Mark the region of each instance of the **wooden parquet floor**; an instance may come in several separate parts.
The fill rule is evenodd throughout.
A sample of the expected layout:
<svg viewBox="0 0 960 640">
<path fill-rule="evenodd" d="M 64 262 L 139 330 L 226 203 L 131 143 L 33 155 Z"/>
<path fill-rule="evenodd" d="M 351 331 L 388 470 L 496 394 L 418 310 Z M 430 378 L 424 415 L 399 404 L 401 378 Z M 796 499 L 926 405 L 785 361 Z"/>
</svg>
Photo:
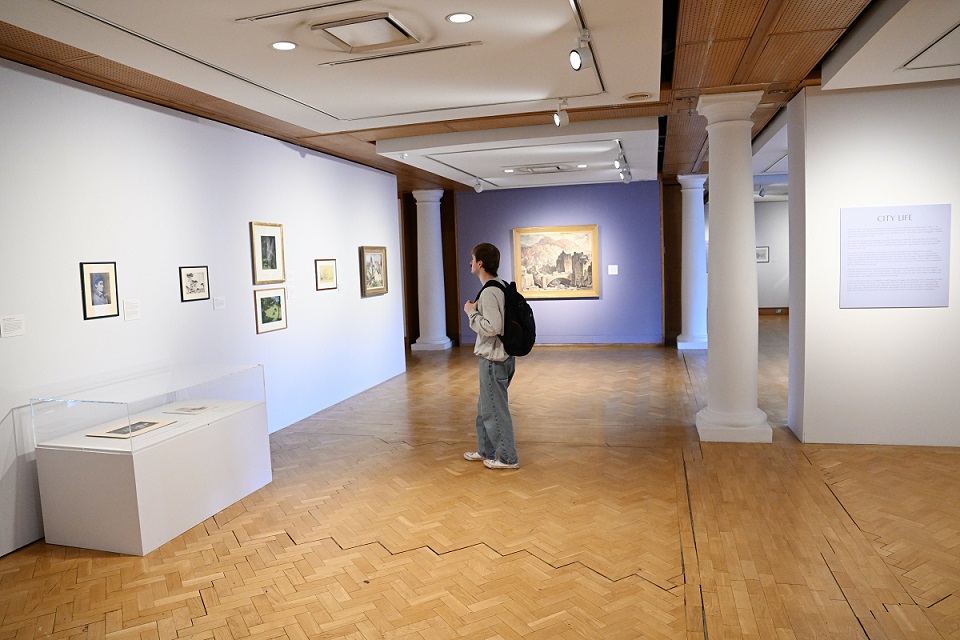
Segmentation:
<svg viewBox="0 0 960 640">
<path fill-rule="evenodd" d="M 786 317 L 761 319 L 761 405 L 776 427 L 773 445 L 699 443 L 693 423 L 704 397 L 705 353 L 642 347 L 541 347 L 520 362 L 511 393 L 521 464 L 519 471 L 490 471 L 461 457 L 474 446 L 476 362 L 469 348 L 410 354 L 407 373 L 271 435 L 274 482 L 142 558 L 36 543 L 0 558 L 0 640 L 50 638 L 134 640 L 265 638 L 671 639 L 960 638 L 960 450 L 941 448 L 801 445 L 783 425 L 786 414 Z"/>
</svg>

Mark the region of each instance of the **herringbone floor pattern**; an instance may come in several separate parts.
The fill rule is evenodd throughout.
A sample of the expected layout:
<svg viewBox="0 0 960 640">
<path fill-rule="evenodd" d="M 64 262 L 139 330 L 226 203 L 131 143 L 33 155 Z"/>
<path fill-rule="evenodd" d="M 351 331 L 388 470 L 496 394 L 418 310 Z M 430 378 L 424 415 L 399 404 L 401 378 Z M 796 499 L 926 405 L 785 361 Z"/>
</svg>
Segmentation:
<svg viewBox="0 0 960 640">
<path fill-rule="evenodd" d="M 0 559 L 0 640 L 46 638 L 173 639 L 289 638 L 674 639 L 960 638 L 960 452 L 951 449 L 801 445 L 781 426 L 772 445 L 699 444 L 693 423 L 704 397 L 705 353 L 641 347 L 541 347 L 520 362 L 511 393 L 522 469 L 495 472 L 461 458 L 474 445 L 476 362 L 469 349 L 411 354 L 407 373 L 272 435 L 274 482 L 143 558 L 35 543 Z M 786 318 L 762 318 L 760 404 L 776 426 L 786 417 Z"/>
</svg>

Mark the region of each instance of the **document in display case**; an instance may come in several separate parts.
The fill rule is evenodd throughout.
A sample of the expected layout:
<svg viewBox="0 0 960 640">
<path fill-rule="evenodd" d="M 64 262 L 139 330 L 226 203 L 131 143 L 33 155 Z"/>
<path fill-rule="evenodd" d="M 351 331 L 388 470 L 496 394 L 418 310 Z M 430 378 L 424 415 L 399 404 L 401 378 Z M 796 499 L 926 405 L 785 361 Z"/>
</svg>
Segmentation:
<svg viewBox="0 0 960 640">
<path fill-rule="evenodd" d="M 125 373 L 30 400 L 45 538 L 50 543 L 142 556 L 272 481 L 263 371 L 261 365 L 185 365 Z"/>
</svg>

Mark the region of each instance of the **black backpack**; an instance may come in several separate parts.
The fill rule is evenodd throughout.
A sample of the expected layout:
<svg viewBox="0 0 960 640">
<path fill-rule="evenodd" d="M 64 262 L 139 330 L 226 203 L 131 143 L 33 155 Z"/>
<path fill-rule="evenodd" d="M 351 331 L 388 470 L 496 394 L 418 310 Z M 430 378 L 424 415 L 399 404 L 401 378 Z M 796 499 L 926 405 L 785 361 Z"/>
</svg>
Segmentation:
<svg viewBox="0 0 960 640">
<path fill-rule="evenodd" d="M 490 279 L 481 289 L 477 296 L 476 301 L 484 289 L 490 286 L 496 286 L 504 292 L 504 322 L 503 333 L 499 337 L 507 354 L 514 356 L 525 356 L 531 351 L 536 339 L 536 329 L 533 311 L 522 294 L 518 292 L 515 282 L 510 282 L 506 285 L 495 279 Z"/>
</svg>

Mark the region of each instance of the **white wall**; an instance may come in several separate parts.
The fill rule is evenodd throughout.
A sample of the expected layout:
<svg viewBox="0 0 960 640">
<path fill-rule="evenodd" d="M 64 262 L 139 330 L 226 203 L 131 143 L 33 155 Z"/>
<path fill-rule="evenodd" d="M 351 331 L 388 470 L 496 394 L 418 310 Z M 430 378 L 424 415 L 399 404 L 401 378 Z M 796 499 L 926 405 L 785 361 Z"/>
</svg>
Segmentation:
<svg viewBox="0 0 960 640">
<path fill-rule="evenodd" d="M 789 210 L 787 201 L 755 202 L 755 215 L 756 245 L 769 247 L 769 263 L 757 263 L 758 279 L 758 307 L 763 308 L 784 308 L 789 306 Z"/>
<path fill-rule="evenodd" d="M 270 430 L 274 431 L 405 371 L 396 177 L 267 138 L 88 87 L 0 60 L 0 228 L 5 270 L 0 281 L 0 316 L 23 315 L 26 320 L 27 335 L 0 339 L 0 459 L 0 477 L 10 478 L 13 439 L 14 407 L 24 405 L 37 390 L 117 370 L 182 362 L 263 363 Z M 286 246 L 288 329 L 258 336 L 255 330 L 249 221 L 282 222 Z M 79 262 L 116 261 L 120 299 L 140 299 L 143 319 L 126 322 L 121 318 L 82 320 Z M 389 294 L 375 298 L 359 298 L 358 246 L 385 245 L 388 253 Z M 212 295 L 226 299 L 226 309 L 214 311 L 212 301 L 180 303 L 178 266 L 209 265 Z M 337 258 L 338 290 L 315 291 L 314 259 Z M 0 499 L 0 521 L 7 519 L 7 506 Z"/>
<path fill-rule="evenodd" d="M 802 406 L 791 407 L 791 426 L 807 442 L 960 445 L 960 395 L 955 392 L 960 369 L 960 223 L 951 225 L 950 307 L 944 308 L 890 309 L 839 309 L 840 208 L 885 205 L 950 204 L 955 216 L 960 209 L 960 116 L 955 107 L 960 101 L 960 83 L 933 86 L 872 91 L 828 92 L 808 88 L 791 107 L 791 174 L 799 167 L 794 142 L 804 144 L 803 164 L 805 209 L 801 216 L 805 246 L 792 242 L 794 251 L 804 251 L 805 282 L 793 279 L 805 304 L 801 354 L 792 349 L 791 356 L 803 358 L 803 371 L 790 379 L 791 396 L 801 386 Z M 791 205 L 797 191 L 791 175 Z M 791 318 L 799 310 L 791 302 Z M 802 136 L 792 128 L 804 127 Z"/>
</svg>

